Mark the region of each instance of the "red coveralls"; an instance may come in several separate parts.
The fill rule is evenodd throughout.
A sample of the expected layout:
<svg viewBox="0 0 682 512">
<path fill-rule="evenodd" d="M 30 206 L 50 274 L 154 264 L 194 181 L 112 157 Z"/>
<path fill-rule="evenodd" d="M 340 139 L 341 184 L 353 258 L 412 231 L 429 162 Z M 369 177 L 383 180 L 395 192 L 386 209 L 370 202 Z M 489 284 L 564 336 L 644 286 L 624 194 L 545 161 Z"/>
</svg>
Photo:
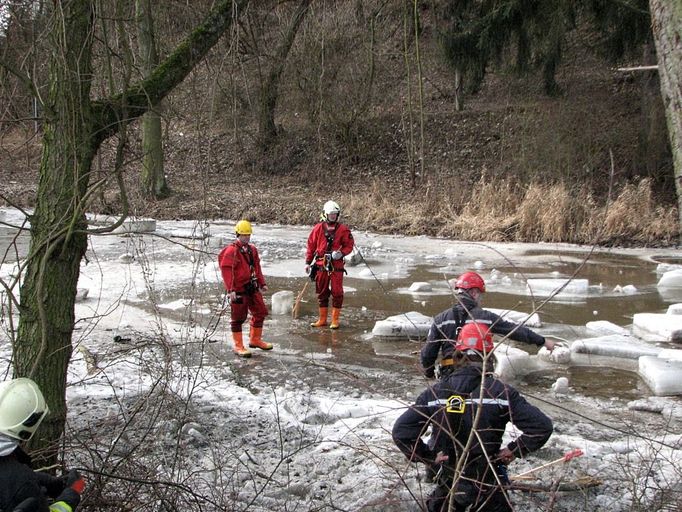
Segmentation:
<svg viewBox="0 0 682 512">
<path fill-rule="evenodd" d="M 316 275 L 316 292 L 318 296 L 318 303 L 320 307 L 328 307 L 329 297 L 331 293 L 333 308 L 341 308 L 343 303 L 343 285 L 344 263 L 343 258 L 338 260 L 331 260 L 333 271 L 329 273 L 325 268 L 325 253 L 329 259 L 332 252 L 338 250 L 345 256 L 351 253 L 354 245 L 353 237 L 350 230 L 346 225 L 336 222 L 331 223 L 325 222 L 320 222 L 313 227 L 307 242 L 306 265 L 315 264 L 320 267 Z M 331 241 L 331 246 L 328 242 L 328 236 Z"/>
<path fill-rule="evenodd" d="M 242 323 L 246 320 L 249 310 L 251 313 L 250 324 L 252 328 L 261 328 L 268 311 L 260 291 L 249 291 L 248 286 L 253 276 L 259 288 L 265 286 L 265 280 L 261 270 L 260 259 L 256 248 L 252 243 L 244 244 L 237 240 L 224 248 L 219 255 L 218 260 L 224 283 L 227 292 L 236 291 L 238 301 L 230 303 L 231 311 L 231 332 L 242 332 Z"/>
</svg>

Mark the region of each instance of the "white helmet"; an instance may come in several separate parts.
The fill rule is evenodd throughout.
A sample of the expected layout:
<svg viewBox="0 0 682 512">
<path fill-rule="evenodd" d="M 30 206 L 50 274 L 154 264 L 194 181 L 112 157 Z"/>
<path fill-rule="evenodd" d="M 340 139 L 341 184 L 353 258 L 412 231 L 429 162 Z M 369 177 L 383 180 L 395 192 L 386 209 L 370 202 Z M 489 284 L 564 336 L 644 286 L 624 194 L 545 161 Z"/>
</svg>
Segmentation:
<svg viewBox="0 0 682 512">
<path fill-rule="evenodd" d="M 340 215 L 341 209 L 339 205 L 335 202 L 330 200 L 325 203 L 323 207 L 323 211 L 322 218 L 324 221 L 328 221 L 328 215 L 335 213 L 337 214 L 337 222 Z"/>
<path fill-rule="evenodd" d="M 30 439 L 42 421 L 49 411 L 48 407 L 40 390 L 35 382 L 27 378 L 19 378 L 8 381 L 0 382 L 0 433 L 24 442 Z"/>
</svg>

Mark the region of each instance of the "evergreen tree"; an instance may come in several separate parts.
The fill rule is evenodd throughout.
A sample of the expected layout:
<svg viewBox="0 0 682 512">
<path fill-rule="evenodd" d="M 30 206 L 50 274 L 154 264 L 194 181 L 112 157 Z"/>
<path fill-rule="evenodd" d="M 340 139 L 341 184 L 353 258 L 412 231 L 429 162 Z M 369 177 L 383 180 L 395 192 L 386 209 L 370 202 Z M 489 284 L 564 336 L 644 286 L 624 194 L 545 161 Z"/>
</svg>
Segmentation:
<svg viewBox="0 0 682 512">
<path fill-rule="evenodd" d="M 620 58 L 627 52 L 637 48 L 651 36 L 649 11 L 646 0 L 584 0 L 576 2 L 565 0 L 445 0 L 438 5 L 439 36 L 446 58 L 452 65 L 456 74 L 461 74 L 469 92 L 475 92 L 483 79 L 488 65 L 493 61 L 503 64 L 512 64 L 518 73 L 541 68 L 545 93 L 556 95 L 560 90 L 556 80 L 556 73 L 560 63 L 567 33 L 576 28 L 580 15 L 586 21 L 590 21 L 604 34 L 603 49 L 612 58 Z M 514 62 L 506 62 L 511 49 L 516 49 Z"/>
</svg>

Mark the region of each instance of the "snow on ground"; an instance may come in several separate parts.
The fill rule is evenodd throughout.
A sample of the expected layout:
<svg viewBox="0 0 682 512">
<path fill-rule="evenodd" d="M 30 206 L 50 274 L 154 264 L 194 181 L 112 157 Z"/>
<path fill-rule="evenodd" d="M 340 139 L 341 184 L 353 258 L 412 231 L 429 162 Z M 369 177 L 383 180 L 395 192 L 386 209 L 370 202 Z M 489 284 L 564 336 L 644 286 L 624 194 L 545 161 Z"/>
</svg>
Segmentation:
<svg viewBox="0 0 682 512">
<path fill-rule="evenodd" d="M 256 353 L 251 360 L 236 359 L 231 352 L 219 289 L 222 285 L 215 257 L 221 246 L 231 240 L 232 221 L 209 223 L 157 222 L 157 233 L 164 237 L 112 236 L 91 238 L 88 262 L 83 264 L 79 287 L 88 290 L 88 297 L 77 303 L 76 347 L 68 375 L 68 428 L 72 446 L 72 464 L 102 472 L 103 496 L 133 504 L 136 510 L 186 509 L 195 510 L 419 510 L 419 503 L 432 489 L 423 479 L 423 466 L 409 464 L 390 441 L 390 429 L 395 420 L 427 383 L 406 357 L 385 365 L 338 360 L 336 345 L 368 342 L 347 338 L 343 328 L 323 343 L 331 343 L 326 352 L 318 349 L 305 321 L 289 321 L 273 315 L 266 323 L 276 350 Z M 638 507 L 655 509 L 678 492 L 681 472 L 680 405 L 675 397 L 647 397 L 629 404 L 618 398 L 585 396 L 570 383 L 558 393 L 528 394 L 529 398 L 554 418 L 555 432 L 544 449 L 510 466 L 510 474 L 517 474 L 557 458 L 577 447 L 586 455 L 542 471 L 542 482 L 588 475 L 601 479 L 602 485 L 582 493 L 560 493 L 552 510 L 632 510 Z M 359 265 L 348 268 L 359 294 L 358 280 L 408 278 L 419 264 L 450 278 L 469 268 L 477 268 L 495 288 L 525 295 L 521 277 L 494 272 L 512 260 L 535 267 L 537 279 L 556 277 L 550 261 L 535 251 L 559 251 L 563 260 L 579 259 L 585 248 L 566 245 L 478 244 L 419 237 L 384 236 L 355 231 L 355 239 L 370 267 Z M 296 279 L 303 274 L 303 245 L 310 227 L 254 225 L 253 241 L 261 250 L 266 278 Z M 518 510 L 548 510 L 549 494 L 511 495 Z M 133 476 L 143 482 L 122 497 L 122 480 L 106 475 Z M 7 369 L 11 354 L 4 321 L 0 357 Z M 417 291 L 419 301 L 444 292 L 442 281 L 434 280 L 432 294 Z M 0 278 L 8 281 L 16 270 L 12 262 L 0 266 Z M 627 250 L 622 253 L 635 261 L 651 257 L 647 251 Z M 543 362 L 541 369 L 565 368 L 555 362 Z M 598 356 L 582 355 L 595 363 Z M 519 434 L 510 428 L 506 438 Z M 588 296 L 596 291 L 581 287 Z"/>
</svg>

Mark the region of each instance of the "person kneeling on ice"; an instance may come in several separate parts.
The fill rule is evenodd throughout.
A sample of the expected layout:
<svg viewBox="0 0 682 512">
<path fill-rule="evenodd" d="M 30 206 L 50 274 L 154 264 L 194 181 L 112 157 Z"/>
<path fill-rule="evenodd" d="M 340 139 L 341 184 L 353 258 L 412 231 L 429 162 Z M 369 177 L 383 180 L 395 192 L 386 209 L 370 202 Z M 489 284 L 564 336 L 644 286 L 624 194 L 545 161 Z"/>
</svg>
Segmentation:
<svg viewBox="0 0 682 512">
<path fill-rule="evenodd" d="M 344 257 L 349 255 L 352 251 L 354 246 L 354 239 L 348 226 L 339 222 L 341 211 L 340 207 L 335 201 L 328 201 L 324 204 L 320 222 L 315 225 L 308 237 L 305 261 L 305 272 L 315 281 L 319 307 L 319 319 L 311 324 L 312 327 L 323 327 L 327 325 L 329 298 L 331 294 L 332 310 L 330 329 L 337 329 L 340 325 L 340 314 L 344 300 L 343 276 L 346 272 L 344 266 Z"/>
<path fill-rule="evenodd" d="M 433 320 L 425 343 L 421 350 L 420 357 L 422 367 L 426 377 L 433 378 L 435 374 L 435 365 L 438 355 L 442 350 L 441 365 L 441 376 L 445 375 L 452 369 L 454 346 L 453 341 L 457 339 L 457 334 L 462 327 L 468 323 L 479 322 L 488 325 L 492 333 L 517 341 L 544 347 L 551 352 L 555 346 L 555 342 L 536 333 L 527 327 L 505 320 L 496 314 L 480 307 L 486 290 L 483 278 L 475 272 L 466 272 L 449 282 L 455 291 L 457 300 L 455 305 L 438 314 Z"/>
<path fill-rule="evenodd" d="M 512 510 L 506 491 L 498 484 L 506 479 L 506 466 L 517 457 L 522 457 L 540 448 L 547 442 L 553 431 L 552 420 L 521 396 L 518 391 L 493 376 L 493 340 L 488 326 L 482 323 L 468 323 L 459 331 L 454 354 L 454 370 L 434 385 L 422 392 L 413 405 L 396 420 L 392 432 L 393 441 L 410 461 L 426 463 L 436 476 L 437 486 L 427 500 L 427 508 L 429 512 L 476 510 L 492 512 Z M 502 441 L 507 423 L 511 423 L 524 433 L 502 448 Z M 428 446 L 421 440 L 429 425 L 433 428 Z M 456 468 L 461 468 L 461 473 L 455 478 Z"/>
<path fill-rule="evenodd" d="M 18 378 L 0 383 L 0 510 L 8 512 L 73 512 L 80 503 L 80 497 L 85 487 L 85 482 L 76 470 L 72 470 L 59 477 L 52 476 L 46 473 L 34 471 L 31 467 L 31 458 L 23 451 L 21 444 L 30 440 L 49 411 L 41 391 L 35 382 L 27 378 Z"/>
<path fill-rule="evenodd" d="M 226 291 L 229 295 L 231 314 L 231 329 L 234 346 L 234 352 L 241 357 L 251 357 L 251 352 L 243 346 L 243 339 L 242 326 L 249 312 L 251 313 L 249 347 L 269 350 L 273 348 L 272 344 L 262 341 L 262 333 L 264 320 L 268 313 L 261 291 L 267 291 L 267 286 L 261 269 L 260 260 L 256 247 L 249 242 L 252 234 L 252 227 L 250 222 L 246 220 L 240 220 L 235 227 L 236 240 L 224 248 L 219 255 L 218 260 Z"/>
</svg>

